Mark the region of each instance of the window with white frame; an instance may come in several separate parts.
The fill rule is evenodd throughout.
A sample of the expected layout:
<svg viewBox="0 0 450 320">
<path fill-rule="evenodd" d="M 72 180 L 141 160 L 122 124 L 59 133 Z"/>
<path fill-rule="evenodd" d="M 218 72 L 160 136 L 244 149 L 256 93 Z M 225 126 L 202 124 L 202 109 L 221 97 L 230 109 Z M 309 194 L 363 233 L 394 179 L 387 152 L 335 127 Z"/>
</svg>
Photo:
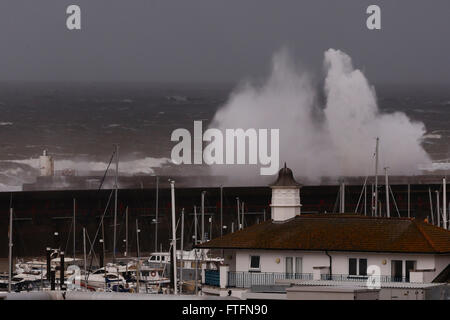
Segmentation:
<svg viewBox="0 0 450 320">
<path fill-rule="evenodd" d="M 395 282 L 401 282 L 403 278 L 403 261 L 401 260 L 392 260 L 391 263 L 391 280 Z"/>
<path fill-rule="evenodd" d="M 356 276 L 356 275 L 365 276 L 367 275 L 367 259 L 363 258 L 357 259 L 359 258 L 349 258 L 349 270 L 348 274 Z"/>
<path fill-rule="evenodd" d="M 252 255 L 250 257 L 250 266 L 249 271 L 260 271 L 260 256 Z"/>
<path fill-rule="evenodd" d="M 302 272 L 302 258 L 300 257 L 285 257 L 285 273 L 290 277 L 294 275 L 295 274 L 301 274 Z"/>
<path fill-rule="evenodd" d="M 285 260 L 285 271 L 288 276 L 291 276 L 293 273 L 294 268 L 293 265 L 293 257 L 286 257 Z"/>
<path fill-rule="evenodd" d="M 302 274 L 302 258 L 300 257 L 296 257 L 295 260 L 296 261 L 295 264 L 295 273 L 298 274 Z"/>
</svg>

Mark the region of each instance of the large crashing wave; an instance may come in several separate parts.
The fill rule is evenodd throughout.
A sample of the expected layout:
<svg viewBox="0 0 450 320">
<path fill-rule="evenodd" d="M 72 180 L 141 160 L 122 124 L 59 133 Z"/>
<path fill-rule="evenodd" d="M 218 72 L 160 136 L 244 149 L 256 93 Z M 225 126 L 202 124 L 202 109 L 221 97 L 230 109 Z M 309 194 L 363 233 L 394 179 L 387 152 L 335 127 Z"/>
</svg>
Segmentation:
<svg viewBox="0 0 450 320">
<path fill-rule="evenodd" d="M 380 137 L 380 168 L 388 166 L 391 174 L 412 174 L 419 173 L 419 166 L 427 166 L 432 162 L 420 143 L 426 131 L 423 123 L 411 121 L 403 112 L 381 113 L 378 107 L 375 91 L 361 71 L 354 68 L 350 57 L 342 51 L 330 49 L 325 52 L 324 59 L 325 76 L 323 89 L 317 89 L 311 75 L 296 66 L 288 52 L 285 48 L 274 56 L 270 76 L 260 85 L 247 81 L 234 91 L 225 105 L 218 110 L 210 126 L 223 130 L 230 128 L 280 128 L 280 164 L 286 161 L 296 174 L 315 181 L 324 176 L 360 176 L 373 172 L 374 165 L 373 158 L 376 137 Z M 212 165 L 212 173 L 240 176 L 258 175 L 258 170 L 249 170 L 249 166 L 235 165 L 230 166 Z M 322 94 L 326 99 L 319 99 Z"/>
<path fill-rule="evenodd" d="M 23 183 L 33 183 L 39 175 L 39 158 L 33 158 L 21 160 L 8 160 L 0 161 L 0 192 L 13 191 L 21 191 Z M 93 175 L 102 176 L 109 163 L 99 161 L 79 160 L 72 160 L 62 159 L 54 161 L 54 168 L 57 175 L 67 170 L 72 172 L 78 176 L 84 176 Z M 160 158 L 146 157 L 139 159 L 120 161 L 119 166 L 119 174 L 122 176 L 145 175 L 151 175 L 155 174 L 155 168 L 160 168 L 165 165 L 170 163 L 170 159 L 166 158 Z M 115 168 L 114 162 L 110 167 L 111 174 L 114 174 Z"/>
</svg>

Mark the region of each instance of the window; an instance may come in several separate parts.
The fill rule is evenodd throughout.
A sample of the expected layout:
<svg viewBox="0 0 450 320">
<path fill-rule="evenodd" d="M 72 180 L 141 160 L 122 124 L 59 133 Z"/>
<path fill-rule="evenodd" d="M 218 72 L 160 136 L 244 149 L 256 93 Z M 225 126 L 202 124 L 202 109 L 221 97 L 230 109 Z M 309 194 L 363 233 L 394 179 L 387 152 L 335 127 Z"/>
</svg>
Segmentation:
<svg viewBox="0 0 450 320">
<path fill-rule="evenodd" d="M 416 261 L 408 261 L 408 260 L 405 262 L 406 266 L 406 281 L 409 282 L 410 280 L 410 272 L 415 270 L 416 268 Z"/>
<path fill-rule="evenodd" d="M 357 276 L 355 275 L 366 276 L 367 274 L 367 259 L 361 259 L 353 258 L 349 258 L 349 273 L 347 274 Z"/>
<path fill-rule="evenodd" d="M 285 260 L 285 268 L 286 276 L 287 278 L 291 278 L 293 273 L 293 258 L 291 257 L 286 257 Z"/>
<path fill-rule="evenodd" d="M 250 256 L 250 271 L 259 271 L 260 269 L 260 256 Z"/>
<path fill-rule="evenodd" d="M 300 257 L 285 257 L 285 268 L 286 278 L 291 279 L 293 278 L 298 279 L 299 277 L 302 273 L 302 258 Z"/>
<path fill-rule="evenodd" d="M 302 274 L 302 258 L 300 257 L 296 257 L 295 273 L 298 274 Z"/>
<path fill-rule="evenodd" d="M 353 258 L 350 258 L 349 261 L 349 275 L 357 275 L 357 259 Z"/>
<path fill-rule="evenodd" d="M 359 270 L 358 274 L 362 276 L 366 276 L 367 274 L 367 259 L 359 259 Z"/>
</svg>

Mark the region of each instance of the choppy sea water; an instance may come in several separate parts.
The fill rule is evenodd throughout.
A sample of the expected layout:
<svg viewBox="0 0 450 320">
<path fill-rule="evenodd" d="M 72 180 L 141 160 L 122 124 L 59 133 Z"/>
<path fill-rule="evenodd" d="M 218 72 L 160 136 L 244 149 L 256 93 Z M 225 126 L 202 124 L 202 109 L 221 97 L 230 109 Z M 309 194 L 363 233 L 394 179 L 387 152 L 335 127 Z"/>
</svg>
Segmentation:
<svg viewBox="0 0 450 320">
<path fill-rule="evenodd" d="M 55 171 L 71 170 L 80 175 L 92 172 L 100 173 L 105 170 L 112 154 L 115 143 L 119 144 L 120 173 L 126 175 L 158 174 L 162 169 L 168 172 L 175 166 L 169 161 L 171 150 L 175 143 L 170 141 L 171 132 L 179 127 L 193 131 L 193 120 L 202 120 L 206 128 L 216 112 L 226 101 L 233 89 L 233 85 L 177 84 L 109 84 L 1 83 L 0 88 L 0 191 L 20 190 L 23 183 L 33 182 L 38 174 L 39 163 L 38 159 L 43 150 L 47 150 L 55 158 Z M 450 91 L 445 88 L 427 87 L 414 88 L 389 86 L 376 88 L 380 107 L 383 112 L 401 111 L 414 120 L 424 122 L 427 131 L 422 144 L 433 160 L 433 165 L 424 172 L 429 173 L 438 170 L 449 170 L 450 120 Z"/>
</svg>

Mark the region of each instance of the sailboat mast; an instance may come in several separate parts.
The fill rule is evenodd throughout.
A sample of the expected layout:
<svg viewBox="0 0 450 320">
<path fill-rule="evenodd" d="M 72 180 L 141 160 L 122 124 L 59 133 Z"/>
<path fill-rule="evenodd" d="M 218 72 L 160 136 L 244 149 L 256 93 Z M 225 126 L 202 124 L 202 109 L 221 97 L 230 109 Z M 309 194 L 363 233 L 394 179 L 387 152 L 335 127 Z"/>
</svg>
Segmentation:
<svg viewBox="0 0 450 320">
<path fill-rule="evenodd" d="M 408 218 L 410 218 L 410 184 L 408 182 L 408 198 L 407 196 L 408 200 L 407 198 L 408 204 Z M 431 192 L 430 194 L 430 200 L 431 198 Z M 433 212 L 431 212 L 432 214 L 433 217 Z"/>
<path fill-rule="evenodd" d="M 177 267 L 176 256 L 176 230 L 175 209 L 175 192 L 174 187 L 175 181 L 171 180 L 170 183 L 171 187 L 171 191 L 172 213 L 172 250 L 173 267 L 174 288 L 174 293 L 176 296 L 178 292 L 177 283 L 177 270 L 176 265 Z"/>
<path fill-rule="evenodd" d="M 429 188 L 428 190 L 429 194 L 430 210 L 432 224 L 435 225 L 434 216 L 433 204 L 432 200 L 431 189 Z"/>
<path fill-rule="evenodd" d="M 245 222 L 244 217 L 244 201 L 242 201 L 241 212 L 241 221 L 242 219 L 241 223 L 242 229 L 244 228 L 244 220 Z"/>
<path fill-rule="evenodd" d="M 443 225 L 444 229 L 447 229 L 448 224 L 447 217 L 447 205 L 448 205 L 446 197 L 446 179 L 444 176 L 443 181 Z"/>
<path fill-rule="evenodd" d="M 87 288 L 87 265 L 86 248 L 86 230 L 87 229 L 83 228 L 83 244 L 84 262 L 84 268 L 85 282 Z"/>
<path fill-rule="evenodd" d="M 12 270 L 12 250 L 13 242 L 12 244 L 13 232 L 12 226 L 13 222 L 13 210 L 14 209 L 10 208 L 10 214 L 9 233 L 9 250 L 8 263 L 9 267 L 8 278 L 8 292 L 11 292 Z"/>
<path fill-rule="evenodd" d="M 197 213 L 196 209 L 197 211 L 195 204 L 194 207 L 194 245 L 197 245 L 197 232 L 198 234 L 197 227 L 197 223 L 198 225 L 197 218 Z"/>
<path fill-rule="evenodd" d="M 386 167 L 384 168 L 385 172 L 385 179 L 386 197 L 386 213 L 388 218 L 390 218 L 390 210 L 389 195 L 389 191 L 388 174 L 388 167 Z"/>
<path fill-rule="evenodd" d="M 212 216 L 210 216 L 209 219 L 210 226 L 210 230 L 208 239 L 211 240 L 212 240 Z"/>
<path fill-rule="evenodd" d="M 128 254 L 128 205 L 126 208 L 126 222 L 125 220 L 126 226 L 126 231 L 125 248 L 125 256 L 129 255 Z"/>
<path fill-rule="evenodd" d="M 437 209 L 436 207 L 437 222 L 437 226 L 440 227 L 440 222 L 441 218 L 440 211 L 439 191 L 438 190 L 434 191 L 436 192 L 436 201 L 437 205 L 436 203 Z"/>
<path fill-rule="evenodd" d="M 375 202 L 374 213 L 375 211 L 375 216 L 377 216 L 378 202 L 378 159 L 379 141 L 379 137 L 376 138 L 376 139 L 375 162 L 375 188 L 374 192 Z"/>
<path fill-rule="evenodd" d="M 140 253 L 139 238 L 139 236 L 140 230 L 138 226 L 138 220 L 136 217 L 136 233 L 137 249 L 137 256 L 139 262 Z"/>
<path fill-rule="evenodd" d="M 344 180 L 342 180 L 340 186 L 340 213 L 345 213 L 345 184 Z"/>
<path fill-rule="evenodd" d="M 183 275 L 183 258 L 184 252 L 184 208 L 182 208 L 181 219 L 181 234 L 180 247 L 181 251 L 180 272 L 180 294 L 182 293 Z"/>
<path fill-rule="evenodd" d="M 159 251 L 158 250 L 158 209 L 159 185 L 159 178 L 160 177 L 156 176 L 156 208 L 155 227 L 155 252 Z"/>
<path fill-rule="evenodd" d="M 223 186 L 220 186 L 220 235 L 222 238 L 223 234 Z"/>
<path fill-rule="evenodd" d="M 74 262 L 75 264 L 76 246 L 76 200 L 74 197 L 73 202 L 73 256 Z"/>
<path fill-rule="evenodd" d="M 205 235 L 204 222 L 204 203 L 205 195 L 206 191 L 202 191 L 201 198 L 201 231 L 202 233 L 201 238 L 201 242 L 203 243 L 205 242 L 204 233 Z"/>
<path fill-rule="evenodd" d="M 367 182 L 364 186 L 364 215 L 367 216 Z"/>
<path fill-rule="evenodd" d="M 237 205 L 237 230 L 240 230 L 240 208 L 239 197 L 236 197 Z"/>
<path fill-rule="evenodd" d="M 101 241 L 102 247 L 102 262 L 103 262 L 101 267 L 103 267 L 103 266 L 105 262 L 105 256 L 106 258 L 105 253 L 106 255 L 105 241 L 104 224 L 103 219 L 101 223 L 102 231 L 102 237 Z"/>
<path fill-rule="evenodd" d="M 113 242 L 113 262 L 117 261 L 116 260 L 116 244 L 117 230 L 116 232 L 117 226 L 117 211 L 118 191 L 118 176 L 119 156 L 119 147 L 116 143 L 115 148 L 116 158 L 116 162 L 115 184 L 114 189 L 115 187 L 115 195 L 114 216 L 114 221 Z"/>
</svg>

